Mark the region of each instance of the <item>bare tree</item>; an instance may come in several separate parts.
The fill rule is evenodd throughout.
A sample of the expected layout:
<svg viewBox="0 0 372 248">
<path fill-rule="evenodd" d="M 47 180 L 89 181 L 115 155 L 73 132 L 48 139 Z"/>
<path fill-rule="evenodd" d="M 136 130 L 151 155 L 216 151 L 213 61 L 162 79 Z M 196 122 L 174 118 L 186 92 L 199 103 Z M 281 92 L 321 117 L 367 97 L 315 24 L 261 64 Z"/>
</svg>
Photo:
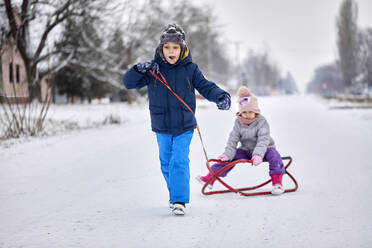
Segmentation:
<svg viewBox="0 0 372 248">
<path fill-rule="evenodd" d="M 39 74 L 38 66 L 43 62 L 47 61 L 49 57 L 58 53 L 58 50 L 52 49 L 46 52 L 46 48 L 49 36 L 56 27 L 70 16 L 75 15 L 82 15 L 84 12 L 82 7 L 82 1 L 74 1 L 70 0 L 64 1 L 55 1 L 57 0 L 44 1 L 34 0 L 36 1 L 24 0 L 22 1 L 20 9 L 14 4 L 12 0 L 4 0 L 8 20 L 10 28 L 10 34 L 14 40 L 17 48 L 21 55 L 25 65 L 26 71 L 26 75 L 29 86 L 30 92 L 32 98 L 37 94 L 35 86 L 39 83 L 41 78 Z M 31 44 L 30 33 L 30 29 L 35 30 L 35 28 L 40 29 L 38 33 L 40 37 L 32 40 L 38 40 L 35 44 Z M 58 64 L 48 69 L 53 72 L 59 65 Z M 17 12 L 19 12 L 19 22 L 17 22 Z"/>
<path fill-rule="evenodd" d="M 44 97 L 40 93 L 40 82 L 44 78 L 46 82 L 51 82 L 53 72 L 57 71 L 66 64 L 73 56 L 69 56 L 64 62 L 57 61 L 54 59 L 62 53 L 61 46 L 58 46 L 59 38 L 58 27 L 68 19 L 74 16 L 83 18 L 87 10 L 92 11 L 97 7 L 97 2 L 101 2 L 106 0 L 87 1 L 89 0 L 68 0 L 64 1 L 52 0 L 47 1 L 35 0 L 32 1 L 28 0 L 19 1 L 5 0 L 0 6 L 6 13 L 8 28 L 7 35 L 16 48 L 22 58 L 26 73 L 26 80 L 29 86 L 29 100 L 27 104 L 20 104 L 20 102 L 15 102 L 18 104 L 11 104 L 5 95 L 6 104 L 1 104 L 3 112 L 1 120 L 4 131 L 6 137 L 18 137 L 21 135 L 38 135 L 43 129 L 46 116 L 48 112 L 50 101 L 51 84 L 48 83 L 48 88 Z M 42 101 L 41 105 L 36 102 L 32 101 L 36 96 Z"/>
</svg>

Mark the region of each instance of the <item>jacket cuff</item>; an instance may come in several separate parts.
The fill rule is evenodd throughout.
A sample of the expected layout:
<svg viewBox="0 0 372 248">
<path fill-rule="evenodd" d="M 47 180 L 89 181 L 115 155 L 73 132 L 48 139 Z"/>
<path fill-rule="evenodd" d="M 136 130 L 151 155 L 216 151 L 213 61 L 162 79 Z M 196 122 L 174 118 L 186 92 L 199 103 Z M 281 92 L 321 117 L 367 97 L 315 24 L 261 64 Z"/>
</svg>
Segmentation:
<svg viewBox="0 0 372 248">
<path fill-rule="evenodd" d="M 253 154 L 252 152 L 252 157 L 254 155 L 258 155 L 262 157 L 263 159 L 266 152 L 266 149 L 264 152 L 263 149 L 254 149 Z"/>
<path fill-rule="evenodd" d="M 234 159 L 232 158 L 234 158 L 236 154 L 236 150 L 232 151 L 233 150 L 225 150 L 224 154 L 228 157 L 230 161 Z"/>
</svg>

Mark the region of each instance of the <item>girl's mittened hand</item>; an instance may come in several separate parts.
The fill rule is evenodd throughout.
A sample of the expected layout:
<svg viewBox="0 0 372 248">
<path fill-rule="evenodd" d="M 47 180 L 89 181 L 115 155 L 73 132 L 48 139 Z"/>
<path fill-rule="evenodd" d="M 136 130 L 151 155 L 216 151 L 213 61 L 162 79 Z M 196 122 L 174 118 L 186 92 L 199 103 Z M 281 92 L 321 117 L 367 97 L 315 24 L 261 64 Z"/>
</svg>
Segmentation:
<svg viewBox="0 0 372 248">
<path fill-rule="evenodd" d="M 230 160 L 226 154 L 224 154 L 220 155 L 217 159 L 223 161 L 229 161 Z"/>
<path fill-rule="evenodd" d="M 256 166 L 262 163 L 262 157 L 258 155 L 254 155 L 252 158 L 253 162 L 252 164 L 255 166 Z"/>
</svg>

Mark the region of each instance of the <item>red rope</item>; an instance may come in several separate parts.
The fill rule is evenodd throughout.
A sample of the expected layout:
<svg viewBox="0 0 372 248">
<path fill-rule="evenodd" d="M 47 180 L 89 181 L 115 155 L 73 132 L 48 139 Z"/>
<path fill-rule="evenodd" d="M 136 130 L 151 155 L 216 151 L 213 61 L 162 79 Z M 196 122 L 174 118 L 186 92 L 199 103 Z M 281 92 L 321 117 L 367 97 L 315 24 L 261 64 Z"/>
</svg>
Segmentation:
<svg viewBox="0 0 372 248">
<path fill-rule="evenodd" d="M 232 187 L 223 181 L 219 176 L 220 174 L 239 163 L 252 163 L 252 160 L 243 159 L 232 161 L 233 162 L 228 161 L 224 161 L 213 159 L 208 159 L 205 147 L 198 124 L 196 126 L 202 146 L 205 157 L 207 162 L 206 163 L 207 168 L 212 176 L 203 186 L 202 191 L 203 194 L 208 195 L 223 193 L 233 192 L 238 193 L 245 196 L 250 196 L 270 194 L 272 193 L 268 191 L 249 193 L 242 192 L 244 191 L 253 190 L 262 187 L 267 184 L 271 182 L 271 179 L 268 180 L 261 184 L 252 187 L 242 188 L 236 188 Z M 151 70 L 148 71 L 165 86 L 170 90 L 173 94 L 189 111 L 195 115 L 194 111 L 190 108 L 186 102 L 176 93 L 172 89 L 167 82 L 164 76 L 159 72 L 160 77 L 155 73 Z M 227 190 L 222 190 L 212 191 L 206 192 L 205 190 L 209 183 L 214 180 L 218 180 L 221 184 L 227 188 Z M 292 162 L 292 157 L 282 157 L 282 160 L 290 160 L 285 167 L 285 173 L 291 178 L 295 185 L 295 188 L 285 190 L 285 192 L 293 192 L 297 190 L 298 184 L 294 177 L 286 170 Z M 226 163 L 227 165 L 225 166 L 216 173 L 212 170 L 209 164 L 211 162 Z"/>
</svg>

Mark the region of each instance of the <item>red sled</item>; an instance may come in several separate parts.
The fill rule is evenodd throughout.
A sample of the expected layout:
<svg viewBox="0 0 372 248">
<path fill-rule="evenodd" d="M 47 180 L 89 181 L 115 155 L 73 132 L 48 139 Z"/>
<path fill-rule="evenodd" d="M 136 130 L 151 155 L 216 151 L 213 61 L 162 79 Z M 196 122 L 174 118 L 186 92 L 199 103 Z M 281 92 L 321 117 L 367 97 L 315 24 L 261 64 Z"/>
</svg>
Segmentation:
<svg viewBox="0 0 372 248">
<path fill-rule="evenodd" d="M 269 184 L 272 180 L 270 179 L 258 185 L 250 187 L 240 188 L 235 188 L 231 186 L 222 180 L 219 175 L 230 168 L 238 164 L 245 163 L 252 163 L 252 160 L 245 159 L 241 159 L 230 162 L 231 161 L 223 161 L 215 159 L 209 159 L 206 164 L 207 167 L 212 176 L 203 186 L 201 192 L 205 195 L 210 195 L 217 194 L 228 193 L 232 192 L 240 194 L 244 196 L 253 196 L 271 194 L 271 191 L 263 191 L 247 193 L 243 191 L 249 191 L 257 189 Z M 283 192 L 287 193 L 296 191 L 298 188 L 298 184 L 295 178 L 288 171 L 288 167 L 292 164 L 292 159 L 289 155 L 285 157 L 282 157 L 283 162 L 287 160 L 288 161 L 285 167 L 285 174 L 289 176 L 289 178 L 294 182 L 294 187 L 286 190 Z M 227 190 L 216 190 L 206 191 L 208 184 L 214 180 L 218 180 L 221 184 L 227 188 Z M 210 162 L 226 163 L 227 165 L 220 170 L 215 174 L 209 165 Z"/>
</svg>

